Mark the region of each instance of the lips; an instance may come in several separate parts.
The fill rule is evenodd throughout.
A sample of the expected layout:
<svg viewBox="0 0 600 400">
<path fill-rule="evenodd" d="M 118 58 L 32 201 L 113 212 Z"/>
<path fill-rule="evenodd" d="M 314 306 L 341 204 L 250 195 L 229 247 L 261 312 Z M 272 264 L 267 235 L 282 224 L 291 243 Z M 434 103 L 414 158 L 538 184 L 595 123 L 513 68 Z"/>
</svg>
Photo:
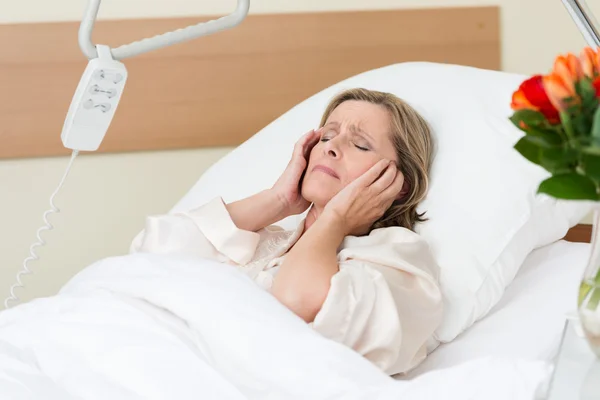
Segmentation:
<svg viewBox="0 0 600 400">
<path fill-rule="evenodd" d="M 318 165 L 313 168 L 313 171 L 319 171 L 331 176 L 332 177 L 338 179 L 339 179 L 339 177 L 336 172 L 332 169 L 323 165 Z"/>
</svg>

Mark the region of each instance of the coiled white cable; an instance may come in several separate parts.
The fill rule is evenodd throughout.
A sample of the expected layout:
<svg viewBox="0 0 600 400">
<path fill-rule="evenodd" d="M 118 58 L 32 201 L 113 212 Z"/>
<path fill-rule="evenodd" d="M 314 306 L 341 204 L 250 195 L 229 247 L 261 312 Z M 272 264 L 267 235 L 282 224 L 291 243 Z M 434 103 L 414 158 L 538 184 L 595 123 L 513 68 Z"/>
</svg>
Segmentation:
<svg viewBox="0 0 600 400">
<path fill-rule="evenodd" d="M 61 211 L 54 205 L 54 199 L 55 197 L 61 189 L 68 175 L 74 161 L 78 154 L 78 150 L 74 150 L 65 172 L 58 186 L 50 198 L 50 206 L 52 207 L 43 214 L 44 225 L 37 232 L 37 242 L 31 245 L 30 250 L 30 256 L 24 260 L 23 267 L 16 276 L 16 282 L 10 289 L 10 295 L 4 302 L 5 309 L 9 309 L 9 303 L 14 302 L 18 302 L 19 300 L 15 292 L 18 287 L 25 287 L 20 278 L 24 275 L 32 273 L 28 266 L 29 262 L 40 259 L 35 252 L 35 248 L 45 245 L 45 241 L 41 238 L 41 234 L 43 231 L 52 230 L 53 228 L 52 224 L 48 221 L 48 216 L 54 213 L 58 213 Z"/>
</svg>

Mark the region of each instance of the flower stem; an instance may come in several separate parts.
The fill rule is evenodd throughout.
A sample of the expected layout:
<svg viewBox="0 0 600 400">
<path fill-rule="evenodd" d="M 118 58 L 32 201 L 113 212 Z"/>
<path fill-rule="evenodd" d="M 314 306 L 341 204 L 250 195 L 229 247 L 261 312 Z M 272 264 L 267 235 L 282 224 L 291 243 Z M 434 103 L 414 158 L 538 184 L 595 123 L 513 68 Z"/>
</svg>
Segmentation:
<svg viewBox="0 0 600 400">
<path fill-rule="evenodd" d="M 563 111 L 561 112 L 560 113 L 560 118 L 566 134 L 569 144 L 574 145 L 573 147 L 578 148 L 579 148 L 579 144 L 577 140 L 575 138 L 575 134 L 574 132 L 571 118 L 568 112 L 564 111 Z"/>
</svg>

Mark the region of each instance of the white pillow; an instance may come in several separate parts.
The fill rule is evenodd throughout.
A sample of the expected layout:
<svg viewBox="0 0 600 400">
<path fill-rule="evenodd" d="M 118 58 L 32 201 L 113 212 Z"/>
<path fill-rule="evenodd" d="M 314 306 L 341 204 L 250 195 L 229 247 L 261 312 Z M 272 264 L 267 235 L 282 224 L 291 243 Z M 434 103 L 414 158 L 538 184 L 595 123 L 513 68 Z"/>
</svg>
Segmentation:
<svg viewBox="0 0 600 400">
<path fill-rule="evenodd" d="M 504 294 L 501 300 L 484 319 L 476 323 L 467 331 L 451 343 L 442 345 L 422 363 L 400 379 L 410 379 L 436 369 L 450 368 L 461 363 L 480 358 L 493 357 L 518 358 L 551 362 L 556 355 L 567 315 L 576 311 L 576 300 L 582 276 L 591 247 L 589 243 L 572 243 L 561 240 L 536 250 L 528 255 L 515 278 Z"/>
<path fill-rule="evenodd" d="M 366 72 L 337 83 L 297 105 L 211 167 L 181 201 L 175 206 L 174 211 L 195 207 L 220 194 L 227 201 L 239 199 L 271 186 L 283 170 L 290 157 L 294 143 L 302 134 L 318 126 L 321 115 L 330 99 L 339 92 L 347 88 L 360 87 L 394 93 L 411 104 L 429 121 L 434 133 L 437 149 L 432 170 L 429 194 L 420 207 L 420 211 L 426 211 L 429 221 L 418 226 L 417 230 L 429 243 L 441 269 L 441 285 L 445 298 L 445 319 L 436 333 L 437 341 L 449 342 L 486 314 L 500 299 L 507 285 L 511 282 L 527 255 L 534 249 L 558 240 L 590 211 L 592 203 L 557 201 L 544 195 L 536 195 L 537 186 L 548 174 L 541 168 L 528 162 L 512 148 L 523 133 L 509 122 L 511 94 L 526 77 L 519 75 L 453 65 L 414 62 L 398 64 Z M 297 221 L 298 217 L 285 219 L 281 224 L 290 229 Z"/>
</svg>

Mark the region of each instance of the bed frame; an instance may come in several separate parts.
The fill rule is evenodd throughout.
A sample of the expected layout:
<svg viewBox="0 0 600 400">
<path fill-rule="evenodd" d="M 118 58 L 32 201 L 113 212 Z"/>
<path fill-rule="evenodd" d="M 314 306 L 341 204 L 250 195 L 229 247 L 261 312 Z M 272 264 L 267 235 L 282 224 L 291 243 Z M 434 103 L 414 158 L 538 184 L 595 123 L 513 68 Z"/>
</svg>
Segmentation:
<svg viewBox="0 0 600 400">
<path fill-rule="evenodd" d="M 592 224 L 579 224 L 569 230 L 567 234 L 564 239 L 571 242 L 580 242 L 589 243 L 591 242 L 592 228 Z"/>
</svg>

